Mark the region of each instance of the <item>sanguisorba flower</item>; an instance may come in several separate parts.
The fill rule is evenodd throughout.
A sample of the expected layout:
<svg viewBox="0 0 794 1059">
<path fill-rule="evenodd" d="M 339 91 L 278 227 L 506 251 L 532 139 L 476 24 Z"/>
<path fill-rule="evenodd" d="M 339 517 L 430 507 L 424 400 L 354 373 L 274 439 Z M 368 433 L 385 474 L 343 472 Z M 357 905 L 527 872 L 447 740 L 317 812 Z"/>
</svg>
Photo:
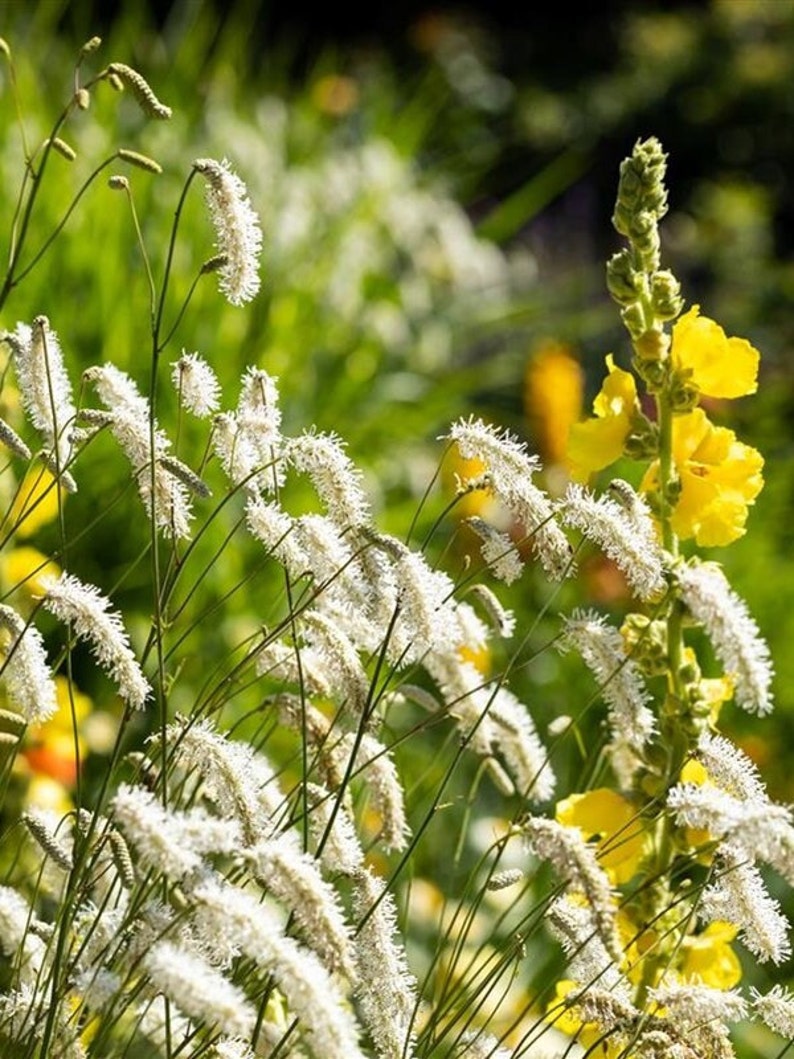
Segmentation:
<svg viewBox="0 0 794 1059">
<path fill-rule="evenodd" d="M 671 526 L 680 539 L 694 538 L 698 545 L 704 547 L 724 546 L 744 535 L 748 509 L 763 487 L 762 471 L 764 460 L 757 450 L 739 441 L 732 430 L 712 424 L 701 407 L 675 418 L 673 422 L 672 456 L 680 481 L 680 494 L 671 517 Z M 650 467 L 642 485 L 643 492 L 658 488 L 658 464 Z"/>
<path fill-rule="evenodd" d="M 710 318 L 699 316 L 699 306 L 695 305 L 680 318 L 672 329 L 671 359 L 676 369 L 690 374 L 690 382 L 702 393 L 713 398 L 735 398 L 754 393 L 757 388 L 757 377 L 760 354 L 747 340 L 736 337 L 728 337 L 720 326 Z"/>
<path fill-rule="evenodd" d="M 258 216 L 252 207 L 245 184 L 232 170 L 227 160 L 221 162 L 205 158 L 195 160 L 192 167 L 205 178 L 207 203 L 216 233 L 216 248 L 225 259 L 219 270 L 220 290 L 232 305 L 241 305 L 253 299 L 260 289 L 259 261 L 262 245 L 262 232 Z"/>
<path fill-rule="evenodd" d="M 611 353 L 606 359 L 608 374 L 593 404 L 594 417 L 572 425 L 568 439 L 567 459 L 572 478 L 584 482 L 590 474 L 608 466 L 620 457 L 635 415 L 639 411 L 635 378 L 632 374 L 615 366 Z"/>
</svg>

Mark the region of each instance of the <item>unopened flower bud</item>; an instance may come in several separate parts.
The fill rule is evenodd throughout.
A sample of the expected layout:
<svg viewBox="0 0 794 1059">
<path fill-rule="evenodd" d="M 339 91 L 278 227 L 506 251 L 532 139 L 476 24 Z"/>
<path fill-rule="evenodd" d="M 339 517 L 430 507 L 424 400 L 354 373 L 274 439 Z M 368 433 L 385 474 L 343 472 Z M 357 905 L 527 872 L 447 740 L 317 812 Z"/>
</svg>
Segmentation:
<svg viewBox="0 0 794 1059">
<path fill-rule="evenodd" d="M 80 51 L 80 57 L 90 54 L 98 49 L 102 42 L 100 36 L 92 36 L 82 47 Z"/>
<path fill-rule="evenodd" d="M 84 88 L 79 88 L 74 97 L 78 108 L 82 110 L 87 110 L 90 105 L 90 94 L 88 90 Z"/>
<path fill-rule="evenodd" d="M 144 77 L 137 71 L 123 63 L 112 63 L 108 68 L 108 76 L 113 86 L 117 87 L 115 81 L 119 82 L 122 88 L 128 87 L 143 112 L 149 117 L 157 119 L 166 120 L 170 118 L 172 114 L 171 108 L 161 103 Z"/>
<path fill-rule="evenodd" d="M 667 672 L 668 665 L 667 650 L 667 623 L 663 620 L 651 620 L 648 616 L 637 613 L 630 613 L 626 618 L 620 630 L 627 652 L 647 676 L 662 675 Z"/>
<path fill-rule="evenodd" d="M 126 176 L 116 174 L 109 177 L 108 182 L 108 187 L 114 190 L 125 190 L 129 189 L 129 182 Z"/>
<path fill-rule="evenodd" d="M 76 151 L 65 141 L 57 136 L 48 141 L 54 150 L 69 161 L 73 161 L 76 157 Z"/>
<path fill-rule="evenodd" d="M 654 273 L 651 279 L 651 300 L 656 317 L 660 320 L 667 321 L 675 319 L 680 313 L 683 306 L 683 300 L 680 294 L 680 284 L 674 275 L 668 270 L 662 270 Z"/>
<path fill-rule="evenodd" d="M 668 376 L 668 361 L 641 360 L 639 356 L 634 356 L 632 363 L 633 368 L 645 383 L 649 393 L 658 393 L 666 384 Z"/>
<path fill-rule="evenodd" d="M 660 362 L 666 358 L 670 343 L 669 335 L 660 329 L 650 328 L 637 337 L 633 336 L 634 348 L 638 358 L 642 361 Z"/>
<path fill-rule="evenodd" d="M 631 337 L 635 340 L 639 338 L 647 329 L 646 317 L 640 304 L 635 302 L 623 308 L 620 315 Z"/>
<path fill-rule="evenodd" d="M 644 461 L 654 459 L 658 456 L 658 427 L 644 415 L 638 412 L 633 416 L 629 432 L 624 442 L 624 454 L 630 458 Z"/>
<path fill-rule="evenodd" d="M 162 167 L 154 159 L 135 151 L 123 148 L 117 150 L 117 156 L 121 159 L 137 167 L 156 174 L 162 173 Z"/>
<path fill-rule="evenodd" d="M 627 306 L 637 301 L 641 290 L 642 276 L 633 268 L 632 255 L 628 250 L 624 249 L 614 254 L 607 263 L 607 287 L 614 300 L 620 304 Z"/>
<path fill-rule="evenodd" d="M 672 411 L 679 414 L 688 412 L 697 406 L 699 397 L 699 389 L 691 382 L 692 370 L 679 371 L 673 373 L 670 380 L 669 393 L 669 400 Z"/>
</svg>

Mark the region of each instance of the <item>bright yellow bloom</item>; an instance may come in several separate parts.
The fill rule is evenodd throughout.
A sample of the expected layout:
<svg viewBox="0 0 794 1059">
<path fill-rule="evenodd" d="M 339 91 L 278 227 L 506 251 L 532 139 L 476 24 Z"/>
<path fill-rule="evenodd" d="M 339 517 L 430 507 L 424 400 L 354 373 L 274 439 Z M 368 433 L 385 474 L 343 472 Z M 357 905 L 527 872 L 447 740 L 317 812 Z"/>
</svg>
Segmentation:
<svg viewBox="0 0 794 1059">
<path fill-rule="evenodd" d="M 573 425 L 569 433 L 567 457 L 572 477 L 579 481 L 585 480 L 590 473 L 603 469 L 620 457 L 635 415 L 638 410 L 636 383 L 633 375 L 615 366 L 611 353 L 606 359 L 608 374 L 593 404 L 595 417 Z"/>
<path fill-rule="evenodd" d="M 524 409 L 533 429 L 536 446 L 542 458 L 550 464 L 561 464 L 565 460 L 570 428 L 577 422 L 582 413 L 584 381 L 581 366 L 566 345 L 552 341 L 543 344 L 532 356 L 527 365 L 524 381 Z"/>
<path fill-rule="evenodd" d="M 744 534 L 748 508 L 763 487 L 763 458 L 757 450 L 737 440 L 735 432 L 711 423 L 702 409 L 696 408 L 692 412 L 676 417 L 673 422 L 672 455 L 681 485 L 680 495 L 671 517 L 672 528 L 680 539 L 694 538 L 699 547 L 725 546 Z M 646 492 L 658 488 L 658 464 L 654 464 L 645 476 L 642 487 Z"/>
<path fill-rule="evenodd" d="M 646 851 L 646 832 L 633 804 L 616 792 L 608 788 L 599 788 L 580 794 L 574 794 L 557 803 L 555 815 L 558 822 L 567 826 L 578 827 L 586 839 L 598 836 L 597 846 L 599 863 L 607 872 L 614 883 L 619 884 L 629 881 L 637 871 Z"/>
<path fill-rule="evenodd" d="M 673 325 L 671 355 L 674 368 L 691 373 L 691 381 L 700 392 L 715 398 L 734 398 L 753 393 L 757 390 L 757 377 L 760 354 L 746 339 L 727 337 L 723 329 L 711 319 L 699 316 L 699 306 L 695 305 Z"/>
<path fill-rule="evenodd" d="M 682 958 L 678 970 L 683 981 L 696 981 L 706 986 L 725 991 L 737 985 L 742 976 L 741 964 L 730 944 L 739 930 L 735 925 L 720 921 L 716 921 L 709 924 L 701 933 L 683 939 L 681 950 Z"/>
</svg>

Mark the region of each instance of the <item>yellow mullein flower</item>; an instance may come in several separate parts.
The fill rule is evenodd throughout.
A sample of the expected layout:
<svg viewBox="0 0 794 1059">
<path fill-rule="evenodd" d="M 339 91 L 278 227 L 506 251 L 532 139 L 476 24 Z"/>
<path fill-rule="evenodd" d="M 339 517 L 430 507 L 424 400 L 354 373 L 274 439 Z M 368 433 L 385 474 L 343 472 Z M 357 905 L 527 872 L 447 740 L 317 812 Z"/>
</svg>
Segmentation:
<svg viewBox="0 0 794 1059">
<path fill-rule="evenodd" d="M 606 359 L 608 374 L 593 404 L 595 417 L 573 425 L 569 431 L 567 458 L 572 477 L 580 481 L 585 480 L 589 474 L 607 467 L 621 456 L 635 416 L 639 410 L 635 378 L 632 374 L 616 367 L 611 353 Z"/>
<path fill-rule="evenodd" d="M 701 392 L 714 398 L 734 398 L 753 393 L 757 390 L 757 377 L 760 354 L 746 339 L 727 336 L 718 324 L 709 318 L 699 316 L 699 306 L 695 305 L 677 321 L 672 330 L 671 357 L 675 368 L 691 374 L 690 381 Z"/>
<path fill-rule="evenodd" d="M 725 991 L 737 985 L 742 976 L 741 964 L 730 944 L 738 934 L 738 928 L 731 923 L 716 921 L 711 923 L 699 934 L 686 937 L 681 945 L 681 961 L 677 969 L 683 981 L 696 981 L 706 986 Z"/>
<path fill-rule="evenodd" d="M 579 828 L 587 840 L 599 835 L 597 845 L 599 862 L 615 884 L 627 882 L 634 876 L 645 854 L 646 844 L 646 832 L 641 821 L 636 817 L 636 810 L 632 803 L 613 790 L 606 788 L 599 788 L 580 794 L 574 794 L 557 803 L 555 815 L 558 822 L 567 826 Z"/>
<path fill-rule="evenodd" d="M 569 347 L 554 341 L 543 344 L 529 359 L 524 377 L 524 410 L 534 429 L 538 451 L 543 459 L 551 464 L 560 464 L 565 460 L 570 428 L 581 416 L 583 397 L 583 373 L 578 361 L 572 356 Z"/>
<path fill-rule="evenodd" d="M 680 494 L 671 517 L 672 530 L 682 539 L 694 538 L 699 546 L 710 547 L 727 545 L 744 534 L 748 508 L 763 487 L 762 471 L 764 460 L 757 450 L 737 440 L 735 432 L 711 423 L 702 409 L 696 408 L 692 412 L 676 417 L 673 422 L 672 454 L 680 482 Z M 642 485 L 644 492 L 658 488 L 658 463 L 649 468 Z"/>
</svg>

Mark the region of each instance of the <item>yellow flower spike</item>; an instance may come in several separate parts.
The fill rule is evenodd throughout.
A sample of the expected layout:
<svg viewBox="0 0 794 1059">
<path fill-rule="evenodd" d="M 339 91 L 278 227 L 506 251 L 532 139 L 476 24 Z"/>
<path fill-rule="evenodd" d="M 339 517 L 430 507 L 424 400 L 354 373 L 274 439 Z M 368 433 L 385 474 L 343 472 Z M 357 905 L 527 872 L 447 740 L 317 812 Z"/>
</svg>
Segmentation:
<svg viewBox="0 0 794 1059">
<path fill-rule="evenodd" d="M 733 988 L 741 980 L 742 974 L 741 964 L 730 944 L 738 934 L 738 928 L 731 923 L 716 921 L 711 923 L 699 934 L 687 937 L 682 943 L 682 960 L 678 970 L 683 980 L 688 981 L 694 979 L 701 984 L 724 991 Z"/>
<path fill-rule="evenodd" d="M 26 473 L 19 487 L 6 520 L 6 526 L 21 537 L 30 537 L 42 526 L 54 520 L 58 513 L 58 488 L 55 478 L 48 469 L 40 465 L 34 465 Z"/>
<path fill-rule="evenodd" d="M 671 357 L 675 368 L 691 373 L 691 382 L 703 394 L 717 398 L 736 398 L 756 392 L 760 354 L 746 339 L 727 336 L 718 324 L 709 318 L 699 316 L 699 306 L 695 305 L 677 321 L 672 330 Z"/>
<path fill-rule="evenodd" d="M 631 429 L 633 419 L 639 408 L 637 400 L 636 382 L 633 375 L 615 366 L 611 353 L 606 359 L 608 374 L 593 404 L 595 417 L 572 425 L 568 439 L 567 459 L 572 477 L 583 482 L 589 474 L 607 467 L 621 456 L 625 442 Z"/>
<path fill-rule="evenodd" d="M 555 815 L 558 822 L 567 826 L 578 827 L 587 840 L 599 835 L 597 844 L 599 861 L 614 883 L 619 884 L 629 881 L 637 871 L 645 854 L 647 835 L 641 821 L 637 819 L 635 807 L 624 797 L 609 788 L 599 788 L 580 794 L 574 794 L 557 803 Z"/>
<path fill-rule="evenodd" d="M 582 369 L 567 345 L 550 340 L 540 346 L 529 359 L 524 377 L 524 410 L 534 430 L 538 450 L 543 460 L 552 465 L 564 463 L 570 429 L 581 416 L 584 386 Z"/>
<path fill-rule="evenodd" d="M 671 517 L 671 527 L 681 540 L 693 538 L 700 547 L 726 546 L 743 535 L 749 507 L 763 487 L 763 458 L 757 450 L 737 440 L 734 431 L 711 424 L 701 407 L 673 419 L 672 455 L 680 482 L 680 494 Z M 658 464 L 654 464 L 647 473 L 641 487 L 644 492 L 658 489 Z"/>
</svg>

